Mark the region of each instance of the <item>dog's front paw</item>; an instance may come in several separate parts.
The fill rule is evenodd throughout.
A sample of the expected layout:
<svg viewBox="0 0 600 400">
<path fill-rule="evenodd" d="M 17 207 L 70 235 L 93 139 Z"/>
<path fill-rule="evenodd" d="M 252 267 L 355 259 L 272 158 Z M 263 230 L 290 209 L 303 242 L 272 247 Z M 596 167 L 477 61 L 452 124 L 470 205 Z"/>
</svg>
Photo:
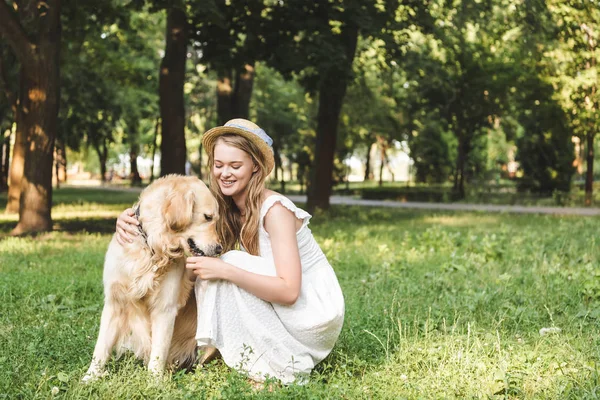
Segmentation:
<svg viewBox="0 0 600 400">
<path fill-rule="evenodd" d="M 89 369 L 86 373 L 82 378 L 81 381 L 83 384 L 87 384 L 97 380 L 106 375 L 108 373 L 101 371 Z"/>
<path fill-rule="evenodd" d="M 164 364 L 165 363 L 161 362 L 157 357 L 149 362 L 148 367 L 149 372 L 156 377 L 159 377 L 163 376 L 164 372 Z"/>
</svg>

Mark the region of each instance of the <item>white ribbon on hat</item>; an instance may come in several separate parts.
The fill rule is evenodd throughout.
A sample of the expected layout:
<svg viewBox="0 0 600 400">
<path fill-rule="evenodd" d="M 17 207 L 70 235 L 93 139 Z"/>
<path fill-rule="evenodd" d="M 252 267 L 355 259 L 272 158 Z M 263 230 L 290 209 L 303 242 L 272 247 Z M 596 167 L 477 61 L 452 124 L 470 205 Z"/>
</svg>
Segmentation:
<svg viewBox="0 0 600 400">
<path fill-rule="evenodd" d="M 272 138 L 268 135 L 266 133 L 263 129 L 259 128 L 257 129 L 249 128 L 249 127 L 233 123 L 229 123 L 224 125 L 224 126 L 229 127 L 234 127 L 247 131 L 256 135 L 262 139 L 268 146 L 272 147 L 273 142 Z"/>
</svg>

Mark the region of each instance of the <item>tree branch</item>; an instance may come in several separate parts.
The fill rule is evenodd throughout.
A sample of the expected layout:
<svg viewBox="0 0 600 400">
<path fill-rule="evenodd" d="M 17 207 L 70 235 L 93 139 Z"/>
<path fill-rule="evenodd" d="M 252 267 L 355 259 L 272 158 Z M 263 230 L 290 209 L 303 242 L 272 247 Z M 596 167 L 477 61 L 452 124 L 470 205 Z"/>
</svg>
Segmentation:
<svg viewBox="0 0 600 400">
<path fill-rule="evenodd" d="M 19 60 L 23 65 L 27 65 L 30 60 L 31 56 L 30 50 L 31 44 L 27 36 L 14 11 L 8 5 L 6 1 L 2 0 L 0 3 L 0 35 L 5 38 L 17 56 Z"/>
</svg>

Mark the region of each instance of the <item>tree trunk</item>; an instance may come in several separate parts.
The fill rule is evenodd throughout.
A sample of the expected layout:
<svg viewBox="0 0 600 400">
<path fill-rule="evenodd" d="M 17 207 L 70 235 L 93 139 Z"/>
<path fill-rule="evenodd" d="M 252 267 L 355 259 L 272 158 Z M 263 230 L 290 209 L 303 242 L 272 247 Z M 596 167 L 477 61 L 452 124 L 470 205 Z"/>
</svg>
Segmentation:
<svg viewBox="0 0 600 400">
<path fill-rule="evenodd" d="M 345 54 L 345 59 L 342 64 L 338 64 L 324 72 L 319 88 L 319 103 L 317 121 L 317 131 L 315 149 L 315 156 L 308 189 L 307 206 L 309 213 L 313 214 L 316 208 L 329 209 L 332 186 L 332 176 L 339 118 L 350 75 L 358 37 L 358 29 L 354 27 L 348 27 L 341 33 Z"/>
<path fill-rule="evenodd" d="M 285 190 L 286 182 L 284 176 L 284 170 L 282 166 L 280 164 L 280 171 L 281 175 L 280 184 L 280 190 L 282 194 L 285 194 Z"/>
<path fill-rule="evenodd" d="M 217 90 L 217 117 L 219 125 L 223 125 L 228 121 L 234 118 L 240 118 L 249 119 L 249 106 L 252 94 L 255 71 L 254 65 L 246 63 L 242 69 L 236 71 L 234 80 L 231 68 L 224 68 L 218 71 Z"/>
<path fill-rule="evenodd" d="M 458 141 L 458 150 L 454 180 L 453 190 L 458 196 L 461 200 L 465 197 L 464 182 L 464 172 L 466 157 L 466 146 L 464 134 L 459 134 Z"/>
<path fill-rule="evenodd" d="M 94 145 L 94 148 L 98 156 L 99 163 L 100 167 L 100 171 L 101 181 L 103 184 L 108 181 L 107 176 L 107 168 L 106 164 L 107 164 L 108 149 L 105 140 L 101 140 L 103 141 L 99 144 Z"/>
<path fill-rule="evenodd" d="M 54 143 L 56 137 L 59 102 L 59 58 L 61 31 L 60 19 L 61 5 L 60 0 L 48 1 L 39 4 L 30 2 L 21 7 L 24 14 L 33 15 L 32 21 L 35 26 L 35 33 L 26 33 L 16 15 L 6 2 L 0 2 L 0 32 L 11 46 L 21 64 L 20 93 L 20 100 L 17 111 L 21 145 L 24 149 L 23 175 L 20 181 L 19 222 L 12 232 L 13 235 L 52 230 L 51 208 L 52 200 L 52 174 Z M 12 184 L 19 185 L 18 174 Z M 40 38 L 35 42 L 31 42 L 31 37 Z M 18 162 L 17 157 L 13 157 L 13 162 Z"/>
<path fill-rule="evenodd" d="M 281 163 L 281 157 L 279 149 L 279 145 L 275 144 L 273 146 L 274 159 L 274 163 L 275 181 L 279 181 L 279 174 Z"/>
<path fill-rule="evenodd" d="M 15 141 L 12 152 L 12 161 L 10 165 L 9 178 L 9 184 L 7 204 L 6 209 L 6 213 L 19 213 L 19 201 L 21 193 L 21 185 L 24 169 L 25 157 L 26 139 L 24 129 L 25 127 L 22 107 L 18 107 L 16 111 L 16 122 Z M 21 68 L 20 79 L 20 94 L 25 89 L 23 84 L 24 74 L 23 70 Z"/>
<path fill-rule="evenodd" d="M 155 178 L 154 172 L 155 160 L 157 144 L 157 139 L 159 134 L 160 124 L 161 120 L 159 116 L 156 120 L 155 127 L 154 135 L 153 139 L 152 152 L 151 166 L 150 173 L 150 183 L 151 181 L 152 183 Z"/>
<path fill-rule="evenodd" d="M 57 155 L 58 149 L 56 149 L 55 152 L 55 156 L 54 167 L 56 183 L 56 189 L 59 189 L 60 187 L 59 169 L 58 154 Z"/>
<path fill-rule="evenodd" d="M 351 172 L 351 168 L 349 164 L 346 165 L 345 184 L 346 192 L 349 193 L 350 193 L 350 186 L 349 177 Z"/>
<path fill-rule="evenodd" d="M 386 158 L 386 147 L 385 142 L 381 139 L 380 146 L 380 158 L 379 179 L 379 184 L 378 182 L 379 187 L 383 187 L 383 172 L 385 164 Z"/>
<path fill-rule="evenodd" d="M 49 43 L 42 47 L 37 60 L 37 65 L 32 65 L 26 77 L 26 90 L 27 96 L 23 96 L 20 108 L 25 110 L 23 119 L 27 145 L 25 149 L 25 159 L 19 206 L 19 222 L 11 234 L 18 235 L 31 232 L 48 231 L 52 229 L 51 209 L 52 199 L 52 171 L 54 144 L 57 126 L 59 87 L 59 64 L 58 60 L 59 44 L 59 31 L 55 43 Z"/>
<path fill-rule="evenodd" d="M 62 168 L 62 174 L 63 182 L 66 183 L 67 183 L 67 154 L 66 149 L 67 148 L 63 147 L 63 151 Z"/>
<path fill-rule="evenodd" d="M 102 142 L 102 146 L 100 156 L 100 161 L 101 173 L 104 178 L 103 182 L 106 182 L 107 169 L 108 149 L 107 141 L 104 139 Z M 111 179 L 112 181 L 112 176 Z"/>
<path fill-rule="evenodd" d="M 395 176 L 390 160 L 389 156 L 386 153 L 385 157 L 385 161 L 386 165 L 391 177 L 391 182 L 394 183 L 395 181 Z"/>
<path fill-rule="evenodd" d="M 3 133 L 3 144 L 1 149 L 0 158 L 2 164 L 0 167 L 1 174 L 0 177 L 0 192 L 5 192 L 8 188 L 8 174 L 10 166 L 10 162 L 11 136 L 11 127 L 8 127 Z"/>
<path fill-rule="evenodd" d="M 594 136 L 596 135 L 589 131 L 586 137 L 587 141 L 586 158 L 587 164 L 585 186 L 585 206 L 591 206 L 593 201 L 593 193 L 594 171 Z"/>
<path fill-rule="evenodd" d="M 55 168 L 56 188 L 58 189 L 60 185 L 61 179 L 61 167 L 66 166 L 65 151 L 65 147 L 63 142 L 57 139 L 55 147 Z"/>
<path fill-rule="evenodd" d="M 232 77 L 230 68 L 218 71 L 217 90 L 217 117 L 219 125 L 223 125 L 228 121 L 233 118 L 233 104 L 232 97 L 233 99 Z"/>
<path fill-rule="evenodd" d="M 160 104 L 160 110 L 162 123 L 161 160 L 161 176 L 173 173 L 185 175 L 186 152 L 185 133 L 184 129 L 185 123 L 184 93 L 183 89 L 184 85 L 188 38 L 187 31 L 187 21 L 185 12 L 181 9 L 173 8 L 168 11 L 166 34 L 166 51 L 160 67 L 160 80 L 159 84 Z"/>
<path fill-rule="evenodd" d="M 135 143 L 131 145 L 129 156 L 130 154 L 130 172 L 131 186 L 140 185 L 142 182 L 141 176 L 140 176 L 137 164 L 138 150 L 139 144 Z"/>
<path fill-rule="evenodd" d="M 370 155 L 373 144 L 372 143 L 367 146 L 367 152 L 366 157 L 365 168 L 364 181 L 369 181 L 371 178 L 371 167 L 370 163 L 371 159 Z"/>
<path fill-rule="evenodd" d="M 254 65 L 249 64 L 245 64 L 241 70 L 237 71 L 236 77 L 234 94 L 232 100 L 232 112 L 233 110 L 232 118 L 240 118 L 249 119 L 249 106 L 252 94 L 255 71 Z"/>
</svg>

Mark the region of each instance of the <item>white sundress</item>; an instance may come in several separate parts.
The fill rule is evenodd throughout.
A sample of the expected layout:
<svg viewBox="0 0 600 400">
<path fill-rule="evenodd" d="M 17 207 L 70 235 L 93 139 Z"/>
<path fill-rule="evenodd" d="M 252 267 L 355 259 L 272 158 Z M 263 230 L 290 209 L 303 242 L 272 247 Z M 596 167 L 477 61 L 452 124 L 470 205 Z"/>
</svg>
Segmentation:
<svg viewBox="0 0 600 400">
<path fill-rule="evenodd" d="M 344 298 L 334 271 L 313 236 L 308 226 L 311 215 L 294 205 L 292 201 L 282 195 L 272 195 L 265 199 L 260 211 L 259 238 L 260 257 L 241 251 L 230 251 L 221 256 L 222 260 L 235 266 L 254 273 L 271 276 L 276 275 L 270 238 L 263 225 L 264 218 L 269 209 L 278 202 L 293 212 L 303 223 L 297 234 L 298 245 L 302 268 L 302 280 L 300 293 L 296 302 L 290 306 L 281 305 L 264 301 L 228 281 L 211 281 L 196 279 L 195 289 L 198 306 L 198 325 L 196 337 L 199 346 L 213 346 L 218 349 L 227 365 L 247 374 L 253 379 L 261 381 L 268 377 L 274 377 L 285 383 L 304 383 L 312 368 L 330 353 L 341 331 L 344 315 Z"/>
</svg>

